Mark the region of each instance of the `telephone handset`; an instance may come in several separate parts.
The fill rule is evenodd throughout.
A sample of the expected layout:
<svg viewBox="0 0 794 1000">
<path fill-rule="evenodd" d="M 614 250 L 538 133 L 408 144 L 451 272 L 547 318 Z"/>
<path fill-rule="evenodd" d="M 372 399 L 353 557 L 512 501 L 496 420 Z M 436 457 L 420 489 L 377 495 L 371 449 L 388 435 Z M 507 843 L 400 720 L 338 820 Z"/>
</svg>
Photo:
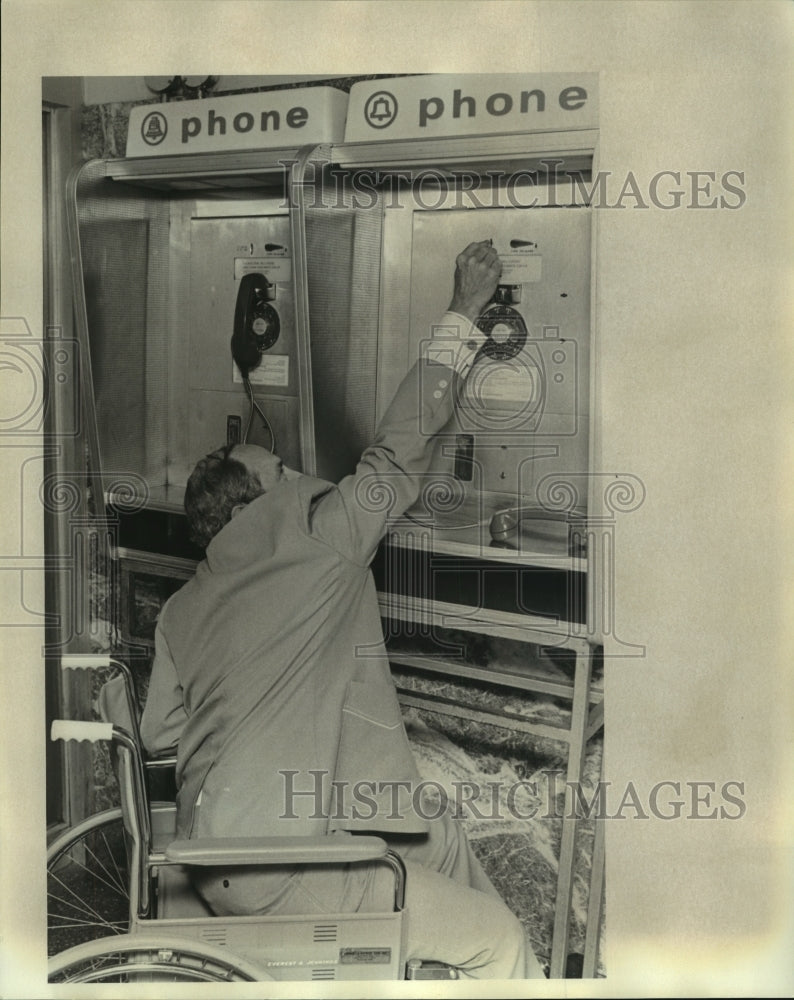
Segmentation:
<svg viewBox="0 0 794 1000">
<path fill-rule="evenodd" d="M 233 335 L 231 341 L 232 355 L 243 377 L 247 378 L 250 371 L 259 365 L 263 353 L 275 344 L 280 334 L 280 321 L 278 313 L 268 300 L 273 298 L 273 286 L 262 273 L 249 273 L 242 276 L 238 291 L 235 310 Z"/>
</svg>

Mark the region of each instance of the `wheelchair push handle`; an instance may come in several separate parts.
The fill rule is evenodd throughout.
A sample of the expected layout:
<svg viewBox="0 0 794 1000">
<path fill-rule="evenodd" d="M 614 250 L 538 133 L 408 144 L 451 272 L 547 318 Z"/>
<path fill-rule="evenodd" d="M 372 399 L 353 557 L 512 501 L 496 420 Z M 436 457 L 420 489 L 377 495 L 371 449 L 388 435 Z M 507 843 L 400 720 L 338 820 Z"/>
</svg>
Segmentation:
<svg viewBox="0 0 794 1000">
<path fill-rule="evenodd" d="M 51 726 L 50 737 L 52 741 L 62 740 L 67 741 L 89 741 L 93 743 L 113 739 L 113 725 L 109 723 L 62 720 L 54 720 Z"/>
<path fill-rule="evenodd" d="M 76 669 L 97 669 L 106 668 L 116 663 L 110 655 L 100 654 L 62 654 L 60 658 L 60 665 L 63 670 Z"/>
<path fill-rule="evenodd" d="M 130 667 L 123 661 L 110 654 L 100 653 L 95 654 L 85 653 L 65 653 L 60 656 L 60 666 L 62 671 L 75 670 L 95 670 L 111 668 L 117 673 L 114 679 L 104 684 L 100 696 L 100 703 L 104 692 L 108 691 L 120 682 L 122 686 L 120 695 L 114 695 L 115 704 L 111 702 L 106 712 L 100 708 L 100 713 L 103 718 L 108 718 L 131 734 L 137 744 L 141 746 L 141 741 L 139 725 L 140 709 L 136 693 L 135 684 Z"/>
</svg>

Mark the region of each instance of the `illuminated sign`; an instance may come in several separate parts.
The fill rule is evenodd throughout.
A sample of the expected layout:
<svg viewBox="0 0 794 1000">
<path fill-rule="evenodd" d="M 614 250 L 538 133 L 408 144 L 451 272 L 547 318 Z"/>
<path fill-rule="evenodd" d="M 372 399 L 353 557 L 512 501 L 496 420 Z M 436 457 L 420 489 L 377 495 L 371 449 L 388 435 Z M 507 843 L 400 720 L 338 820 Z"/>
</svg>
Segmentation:
<svg viewBox="0 0 794 1000">
<path fill-rule="evenodd" d="M 223 97 L 213 97 L 192 101 L 179 101 L 133 107 L 130 116 L 126 155 L 132 157 L 289 147 L 342 141 L 348 98 L 344 92 L 331 87 L 307 87 Z"/>
<path fill-rule="evenodd" d="M 524 132 L 588 129 L 598 128 L 598 73 L 549 73 L 532 74 L 431 75 L 363 81 L 354 85 L 350 92 L 345 141 L 352 142 L 407 138 L 466 136 Z"/>
</svg>

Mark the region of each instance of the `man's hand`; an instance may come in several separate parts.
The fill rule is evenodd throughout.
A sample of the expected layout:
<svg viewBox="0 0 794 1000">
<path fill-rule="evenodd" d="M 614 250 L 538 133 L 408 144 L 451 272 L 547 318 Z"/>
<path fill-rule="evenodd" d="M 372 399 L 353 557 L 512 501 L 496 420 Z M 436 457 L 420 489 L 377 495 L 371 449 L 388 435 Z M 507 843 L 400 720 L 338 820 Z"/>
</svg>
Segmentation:
<svg viewBox="0 0 794 1000">
<path fill-rule="evenodd" d="M 456 260 L 453 295 L 449 310 L 460 314 L 474 322 L 480 315 L 484 306 L 491 298 L 496 288 L 501 271 L 501 263 L 497 253 L 488 241 L 471 243 L 459 254 Z"/>
</svg>

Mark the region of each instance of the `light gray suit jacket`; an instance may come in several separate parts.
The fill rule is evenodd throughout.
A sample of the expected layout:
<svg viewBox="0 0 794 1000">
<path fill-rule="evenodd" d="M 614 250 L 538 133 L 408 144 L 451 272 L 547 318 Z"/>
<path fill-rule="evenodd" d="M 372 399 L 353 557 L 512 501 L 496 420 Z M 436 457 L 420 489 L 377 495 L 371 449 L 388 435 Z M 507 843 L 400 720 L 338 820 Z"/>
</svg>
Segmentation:
<svg viewBox="0 0 794 1000">
<path fill-rule="evenodd" d="M 178 836 L 310 835 L 338 829 L 409 833 L 425 831 L 427 824 L 412 806 L 418 776 L 403 726 L 385 651 L 375 588 L 369 566 L 390 518 L 401 515 L 416 499 L 431 456 L 432 438 L 452 417 L 455 373 L 444 365 L 421 361 L 407 375 L 355 472 L 335 485 L 306 476 L 280 483 L 233 518 L 210 543 L 196 574 L 162 609 L 156 632 L 156 654 L 142 726 L 143 740 L 151 752 L 177 745 Z"/>
</svg>

